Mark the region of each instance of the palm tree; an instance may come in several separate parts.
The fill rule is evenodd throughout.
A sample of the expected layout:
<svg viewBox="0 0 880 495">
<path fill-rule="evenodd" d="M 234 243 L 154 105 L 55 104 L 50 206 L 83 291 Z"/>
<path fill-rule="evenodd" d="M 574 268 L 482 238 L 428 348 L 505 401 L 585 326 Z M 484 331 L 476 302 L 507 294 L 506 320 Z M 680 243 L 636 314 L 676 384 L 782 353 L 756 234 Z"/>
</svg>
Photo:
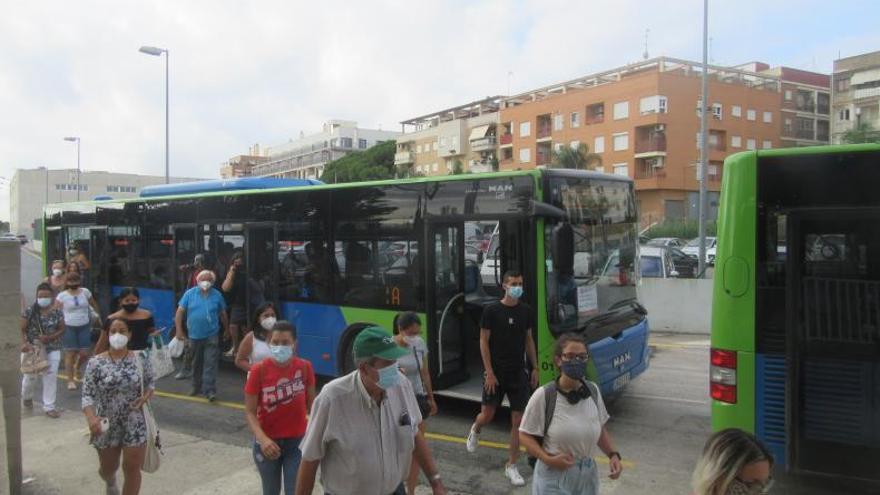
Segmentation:
<svg viewBox="0 0 880 495">
<path fill-rule="evenodd" d="M 558 150 L 553 152 L 553 163 L 554 167 L 572 169 L 586 170 L 591 165 L 600 166 L 602 163 L 601 155 L 590 152 L 586 144 L 581 143 L 575 148 L 568 146 L 563 146 Z"/>
</svg>

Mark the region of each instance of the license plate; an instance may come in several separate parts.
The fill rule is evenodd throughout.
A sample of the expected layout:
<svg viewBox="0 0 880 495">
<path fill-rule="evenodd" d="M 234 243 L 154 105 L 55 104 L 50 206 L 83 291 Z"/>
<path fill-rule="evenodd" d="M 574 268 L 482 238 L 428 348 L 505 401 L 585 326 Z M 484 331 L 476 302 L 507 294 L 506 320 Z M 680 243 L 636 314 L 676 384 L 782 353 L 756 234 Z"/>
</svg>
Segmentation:
<svg viewBox="0 0 880 495">
<path fill-rule="evenodd" d="M 622 388 L 627 385 L 630 381 L 631 376 L 629 372 L 628 372 L 614 379 L 612 387 L 614 391 L 616 391 Z"/>
</svg>

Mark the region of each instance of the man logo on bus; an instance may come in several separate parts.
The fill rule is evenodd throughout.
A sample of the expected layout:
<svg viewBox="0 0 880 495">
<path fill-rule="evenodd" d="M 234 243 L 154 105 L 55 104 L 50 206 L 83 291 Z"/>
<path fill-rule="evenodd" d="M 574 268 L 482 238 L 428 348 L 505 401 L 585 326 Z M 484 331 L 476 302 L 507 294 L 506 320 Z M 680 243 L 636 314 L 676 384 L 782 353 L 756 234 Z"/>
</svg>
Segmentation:
<svg viewBox="0 0 880 495">
<path fill-rule="evenodd" d="M 631 360 L 631 355 L 629 351 L 624 353 L 613 358 L 612 362 L 614 367 L 621 367 L 629 361 Z"/>
</svg>

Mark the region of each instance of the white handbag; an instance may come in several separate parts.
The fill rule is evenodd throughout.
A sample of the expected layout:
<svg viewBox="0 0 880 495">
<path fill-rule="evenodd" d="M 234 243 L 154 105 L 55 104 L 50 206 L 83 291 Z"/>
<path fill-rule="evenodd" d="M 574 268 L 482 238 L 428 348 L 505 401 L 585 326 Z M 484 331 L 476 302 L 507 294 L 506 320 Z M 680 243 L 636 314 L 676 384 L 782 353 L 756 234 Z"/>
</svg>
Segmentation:
<svg viewBox="0 0 880 495">
<path fill-rule="evenodd" d="M 146 451 L 142 467 L 142 471 L 149 473 L 155 473 L 160 467 L 162 453 L 159 430 L 149 402 L 149 401 L 142 406 L 146 427 L 147 438 L 146 447 Z M 144 376 L 143 365 L 141 359 L 146 357 L 141 353 L 137 358 L 138 367 L 141 383 L 141 397 L 144 393 Z"/>
<path fill-rule="evenodd" d="M 157 380 L 174 372 L 174 366 L 171 353 L 167 346 L 161 346 L 159 337 L 151 337 L 151 349 L 148 356 L 153 370 L 154 378 Z"/>
</svg>

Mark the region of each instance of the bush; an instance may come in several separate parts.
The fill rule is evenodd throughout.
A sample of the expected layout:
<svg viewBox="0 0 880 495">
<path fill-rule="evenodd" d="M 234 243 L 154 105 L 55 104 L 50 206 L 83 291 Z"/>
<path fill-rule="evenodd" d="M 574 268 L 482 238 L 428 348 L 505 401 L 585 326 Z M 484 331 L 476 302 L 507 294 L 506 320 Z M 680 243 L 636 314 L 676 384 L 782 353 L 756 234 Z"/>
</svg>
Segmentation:
<svg viewBox="0 0 880 495">
<path fill-rule="evenodd" d="M 677 237 L 685 240 L 689 240 L 697 237 L 699 228 L 698 221 L 684 220 L 686 221 L 667 221 L 654 225 L 645 232 L 644 236 L 649 238 L 668 237 Z M 716 221 L 711 221 L 706 223 L 706 236 L 716 236 Z"/>
</svg>

